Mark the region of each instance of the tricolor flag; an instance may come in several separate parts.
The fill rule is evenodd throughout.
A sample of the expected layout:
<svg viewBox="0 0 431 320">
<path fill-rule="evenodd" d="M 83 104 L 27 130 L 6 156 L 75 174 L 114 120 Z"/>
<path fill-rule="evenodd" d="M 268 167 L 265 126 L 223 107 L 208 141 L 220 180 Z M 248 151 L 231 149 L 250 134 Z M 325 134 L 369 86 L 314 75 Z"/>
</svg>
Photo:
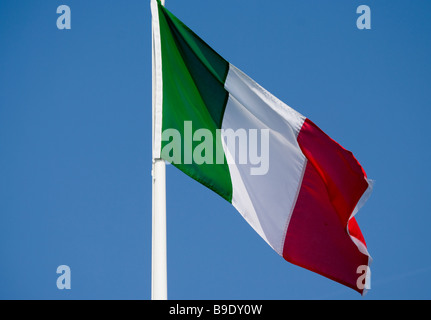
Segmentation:
<svg viewBox="0 0 431 320">
<path fill-rule="evenodd" d="M 156 0 L 152 0 L 153 31 L 155 70 L 154 158 L 166 160 L 191 177 L 212 190 L 231 203 L 259 235 L 281 256 L 287 261 L 315 272 L 352 288 L 363 294 L 369 287 L 369 265 L 371 260 L 363 237 L 354 216 L 370 195 L 372 186 L 363 169 L 352 153 L 330 138 L 311 121 L 275 97 L 240 70 L 225 60 L 176 17 Z"/>
</svg>

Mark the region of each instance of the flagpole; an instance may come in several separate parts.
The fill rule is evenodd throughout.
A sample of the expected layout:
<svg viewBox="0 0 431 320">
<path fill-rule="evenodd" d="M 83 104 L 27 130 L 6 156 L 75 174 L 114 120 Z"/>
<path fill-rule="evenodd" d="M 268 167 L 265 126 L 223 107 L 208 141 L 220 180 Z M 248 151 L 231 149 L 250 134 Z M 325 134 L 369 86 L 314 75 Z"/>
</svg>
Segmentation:
<svg viewBox="0 0 431 320">
<path fill-rule="evenodd" d="M 167 246 L 166 223 L 166 166 L 164 160 L 154 157 L 154 136 L 155 120 L 156 90 L 157 81 L 156 80 L 155 59 L 154 26 L 152 27 L 152 88 L 153 92 L 152 99 L 152 145 L 153 149 L 152 166 L 152 266 L 151 297 L 152 300 L 167 300 Z M 164 5 L 165 1 L 161 0 L 161 4 Z"/>
</svg>

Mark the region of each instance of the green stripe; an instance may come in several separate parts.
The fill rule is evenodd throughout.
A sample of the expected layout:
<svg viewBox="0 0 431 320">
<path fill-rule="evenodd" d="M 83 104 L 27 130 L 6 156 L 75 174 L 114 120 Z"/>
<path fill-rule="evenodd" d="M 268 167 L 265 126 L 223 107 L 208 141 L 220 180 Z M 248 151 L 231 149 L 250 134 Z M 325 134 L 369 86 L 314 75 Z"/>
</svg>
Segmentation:
<svg viewBox="0 0 431 320">
<path fill-rule="evenodd" d="M 229 64 L 169 11 L 158 2 L 161 39 L 163 82 L 163 106 L 162 131 L 169 129 L 174 129 L 181 133 L 182 140 L 173 139 L 166 141 L 162 141 L 162 158 L 166 160 L 172 160 L 172 154 L 166 154 L 167 146 L 176 148 L 181 150 L 181 156 L 174 159 L 172 163 L 186 174 L 208 187 L 231 203 L 232 197 L 232 185 L 228 166 L 223 153 L 223 164 L 217 164 L 216 154 L 215 150 L 223 150 L 220 137 L 216 135 L 216 129 L 221 129 L 223 115 L 228 97 L 224 84 L 229 68 Z M 186 165 L 184 155 L 192 155 L 195 149 L 203 146 L 202 141 L 193 141 L 189 146 L 184 140 L 190 141 L 184 130 L 184 121 L 191 121 L 193 132 L 201 128 L 209 129 L 212 134 L 212 141 L 208 141 L 212 146 L 214 151 L 210 163 L 198 164 L 194 162 Z"/>
</svg>

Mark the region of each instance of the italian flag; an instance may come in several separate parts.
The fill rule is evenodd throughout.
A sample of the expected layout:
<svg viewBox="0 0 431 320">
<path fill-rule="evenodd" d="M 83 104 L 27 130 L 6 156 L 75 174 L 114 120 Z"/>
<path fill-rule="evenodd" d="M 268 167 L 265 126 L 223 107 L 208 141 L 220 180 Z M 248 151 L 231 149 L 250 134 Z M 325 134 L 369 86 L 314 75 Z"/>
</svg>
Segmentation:
<svg viewBox="0 0 431 320">
<path fill-rule="evenodd" d="M 276 252 L 286 260 L 345 285 L 363 294 L 370 286 L 370 276 L 369 265 L 371 261 L 364 238 L 354 217 L 371 193 L 372 185 L 365 172 L 352 153 L 333 140 L 311 121 L 275 97 L 240 70 L 225 60 L 176 17 L 156 0 L 152 0 L 151 5 L 154 26 L 153 30 L 155 75 L 155 105 L 153 158 L 166 160 L 191 177 L 212 190 L 231 203 L 250 225 Z"/>
</svg>

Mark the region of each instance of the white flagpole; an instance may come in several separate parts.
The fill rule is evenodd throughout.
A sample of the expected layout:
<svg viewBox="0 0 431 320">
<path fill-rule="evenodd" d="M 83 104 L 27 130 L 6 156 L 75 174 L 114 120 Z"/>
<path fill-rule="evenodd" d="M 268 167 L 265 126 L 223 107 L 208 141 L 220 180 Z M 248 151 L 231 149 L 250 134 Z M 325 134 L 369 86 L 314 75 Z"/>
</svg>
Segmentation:
<svg viewBox="0 0 431 320">
<path fill-rule="evenodd" d="M 152 177 L 152 269 L 151 300 L 167 300 L 167 247 L 166 224 L 166 167 L 164 160 L 155 158 L 154 155 L 154 148 L 155 108 L 157 96 L 156 93 L 156 87 L 157 83 L 156 79 L 155 60 L 154 22 L 153 20 L 152 35 L 152 84 L 153 88 L 152 105 L 152 122 L 153 132 L 152 136 L 153 142 Z M 163 6 L 165 1 L 161 0 Z"/>
</svg>

